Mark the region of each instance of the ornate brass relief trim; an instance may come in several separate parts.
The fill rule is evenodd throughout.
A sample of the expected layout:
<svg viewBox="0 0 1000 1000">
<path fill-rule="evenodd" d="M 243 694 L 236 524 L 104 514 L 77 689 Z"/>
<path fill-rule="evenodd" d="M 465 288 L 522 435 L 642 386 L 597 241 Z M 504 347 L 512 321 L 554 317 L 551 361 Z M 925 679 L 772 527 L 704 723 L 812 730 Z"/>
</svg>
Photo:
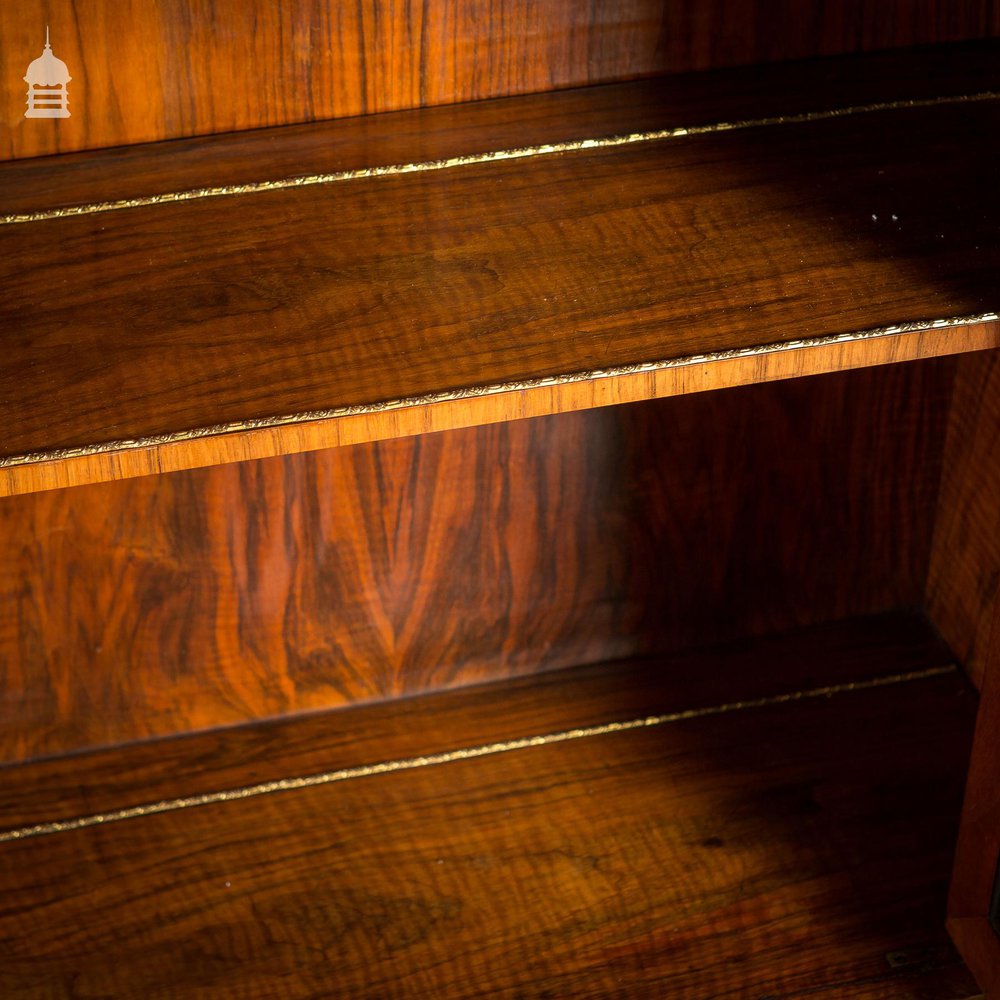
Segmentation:
<svg viewBox="0 0 1000 1000">
<path fill-rule="evenodd" d="M 287 778 L 236 788 L 165 800 L 86 816 L 34 825 L 0 832 L 0 844 L 56 833 L 68 832 L 130 819 L 202 806 L 243 800 L 277 792 L 298 790 L 350 780 L 451 763 L 532 748 L 704 718 L 731 712 L 764 708 L 817 699 L 950 675 L 959 669 L 956 664 L 926 669 L 705 707 L 525 737 L 427 755 L 347 768 L 311 775 Z"/>
<path fill-rule="evenodd" d="M 376 166 L 231 185 L 214 186 L 23 213 L 0 215 L 0 226 L 42 221 L 220 197 L 235 196 L 337 183 L 361 179 L 438 171 L 474 165 L 599 149 L 770 126 L 801 124 L 882 111 L 913 109 L 952 104 L 988 101 L 1000 98 L 1000 93 L 988 91 L 967 95 L 887 101 L 816 111 L 645 131 L 622 135 L 577 140 L 492 151 L 427 161 Z"/>
<path fill-rule="evenodd" d="M 0 470 L 36 464 L 170 445 L 235 433 L 273 429 L 366 414 L 378 414 L 441 403 L 493 396 L 504 393 L 553 387 L 648 373 L 811 348 L 819 348 L 914 333 L 946 329 L 1000 320 L 1000 313 L 988 312 L 975 315 L 904 323 L 860 331 L 798 339 L 646 362 L 439 391 L 422 395 L 267 417 L 262 417 L 181 431 L 0 457 Z"/>
</svg>

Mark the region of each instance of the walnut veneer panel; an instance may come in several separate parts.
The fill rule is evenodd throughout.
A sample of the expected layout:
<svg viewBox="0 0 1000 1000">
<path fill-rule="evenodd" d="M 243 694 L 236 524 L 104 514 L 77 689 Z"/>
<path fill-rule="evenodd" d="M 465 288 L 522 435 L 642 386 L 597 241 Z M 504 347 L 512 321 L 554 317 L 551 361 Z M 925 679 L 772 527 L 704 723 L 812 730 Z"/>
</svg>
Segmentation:
<svg viewBox="0 0 1000 1000">
<path fill-rule="evenodd" d="M 382 698 L 738 636 L 921 603 L 953 359 L 941 359 L 331 450 L 313 454 L 29 495 L 0 501 L 0 620 L 0 759 L 19 759 L 309 709 Z"/>
<path fill-rule="evenodd" d="M 987 631 L 988 645 L 982 652 L 982 691 L 962 813 L 961 824 L 948 903 L 948 929 L 981 984 L 992 997 L 1000 986 L 1000 938 L 989 920 L 1000 856 L 1000 699 L 1000 600 L 998 596 L 986 617 L 993 633 Z"/>
<path fill-rule="evenodd" d="M 746 997 L 963 1000 L 978 990 L 945 938 L 941 917 L 975 702 L 958 671 L 923 679 L 558 743 L 154 815 L 0 844 L 0 989 L 5 997 L 329 997 Z M 779 643 L 687 660 L 683 671 L 617 663 L 578 677 L 472 695 L 488 734 L 523 731 L 545 736 L 600 719 L 600 702 L 609 699 L 608 719 L 643 694 L 639 712 L 704 707 L 708 687 L 764 695 L 788 694 L 807 678 L 818 685 L 865 679 L 848 629 L 784 651 Z M 265 739 L 271 768 L 313 735 L 306 773 L 322 772 L 355 731 L 398 725 L 403 705 L 330 715 L 325 736 L 315 720 L 265 736 L 248 732 L 236 737 L 244 748 Z M 391 746 L 468 748 L 452 730 L 462 696 L 424 699 L 405 707 L 407 735 L 393 734 Z M 187 742 L 189 760 L 211 759 L 221 744 L 215 735 Z M 910 669 L 915 658 L 882 656 L 873 677 Z M 152 755 L 148 746 L 119 751 L 120 772 Z M 258 762 L 251 760 L 227 775 L 241 784 L 258 781 Z M 189 776 L 177 766 L 172 787 L 183 795 Z M 177 743 L 158 748 L 169 760 Z M 85 776 L 91 760 L 75 758 Z"/>
<path fill-rule="evenodd" d="M 1000 42 L 992 41 L 888 51 L 861 56 L 759 66 L 750 71 L 740 69 L 665 76 L 626 83 L 290 126 L 174 141 L 167 146 L 140 146 L 0 163 L 0 215 L 154 195 L 167 191 L 252 183 L 264 179 L 318 174 L 390 164 L 444 160 L 502 149 L 582 140 L 602 136 L 636 133 L 671 126 L 690 126 L 751 119 L 764 115 L 794 115 L 879 102 L 944 98 L 1000 89 Z"/>
<path fill-rule="evenodd" d="M 59 472 L 98 453 L 82 480 L 157 471 L 161 445 L 196 465 L 319 446 L 355 440 L 436 429 L 425 409 L 458 407 L 457 423 L 486 421 L 838 367 L 997 345 L 997 322 L 840 345 L 858 356 L 816 362 L 810 350 L 787 351 L 786 370 L 771 370 L 775 355 L 755 353 L 762 344 L 845 334 L 907 321 L 989 313 L 997 307 L 997 187 L 991 171 L 1000 100 L 905 109 L 433 171 L 0 226 L 0 326 L 5 363 L 0 375 L 5 492 L 65 484 Z M 699 356 L 722 351 L 713 363 L 630 373 L 630 366 Z M 620 376 L 595 381 L 586 372 L 615 369 Z M 148 446 L 141 463 L 129 464 L 137 446 Z M 411 403 L 385 411 L 392 399 Z"/>
<path fill-rule="evenodd" d="M 434 694 L 435 729 L 422 726 L 427 697 L 395 699 L 351 708 L 350 714 L 319 712 L 133 744 L 60 757 L 51 757 L 3 768 L 0 832 L 98 813 L 106 813 L 182 795 L 212 794 L 250 781 L 267 782 L 298 775 L 365 766 L 374 761 L 443 753 L 458 747 L 534 736 L 551 724 L 546 708 L 560 700 L 572 710 L 574 726 L 590 726 L 687 709 L 705 709 L 720 704 L 879 677 L 932 670 L 954 664 L 954 655 L 923 616 L 908 612 L 895 612 L 827 623 L 763 638 L 744 639 L 667 655 L 588 664 Z"/>
<path fill-rule="evenodd" d="M 992 611 L 1000 588 L 1000 397 L 1000 352 L 977 353 L 959 359 L 945 453 L 941 492 L 929 578 L 927 603 L 929 612 L 962 661 L 977 687 L 982 686 L 989 646 Z"/>
<path fill-rule="evenodd" d="M 585 5 L 577 0 L 503 0 L 462 0 L 431 5 L 424 0 L 367 0 L 354 4 L 313 1 L 289 5 L 257 0 L 55 0 L 42 7 L 6 2 L 0 12 L 0 76 L 5 82 L 0 112 L 0 158 L 21 157 L 549 90 L 647 75 L 998 35 L 1000 15 L 989 0 L 829 0 L 804 7 L 795 0 L 714 0 L 693 5 L 683 0 L 603 0 Z M 28 65 L 40 52 L 48 23 L 55 53 L 69 65 L 70 119 L 25 120 L 26 85 L 20 83 Z"/>
</svg>

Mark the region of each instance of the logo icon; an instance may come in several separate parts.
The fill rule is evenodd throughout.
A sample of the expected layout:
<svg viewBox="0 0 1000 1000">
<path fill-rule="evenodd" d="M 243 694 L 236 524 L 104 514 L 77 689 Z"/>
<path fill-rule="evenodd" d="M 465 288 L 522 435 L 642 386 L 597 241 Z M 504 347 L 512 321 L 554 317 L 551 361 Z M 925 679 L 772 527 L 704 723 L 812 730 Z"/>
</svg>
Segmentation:
<svg viewBox="0 0 1000 1000">
<path fill-rule="evenodd" d="M 28 85 L 26 118 L 69 118 L 67 84 L 71 79 L 66 64 L 53 55 L 49 41 L 49 30 L 47 25 L 45 46 L 41 56 L 31 62 L 23 79 Z"/>
</svg>

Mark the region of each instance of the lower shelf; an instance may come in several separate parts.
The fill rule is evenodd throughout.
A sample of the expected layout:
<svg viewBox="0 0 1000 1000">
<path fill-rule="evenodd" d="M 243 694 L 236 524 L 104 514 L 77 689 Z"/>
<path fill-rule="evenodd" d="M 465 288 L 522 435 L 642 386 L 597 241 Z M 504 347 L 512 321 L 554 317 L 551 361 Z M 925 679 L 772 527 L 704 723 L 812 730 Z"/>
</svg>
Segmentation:
<svg viewBox="0 0 1000 1000">
<path fill-rule="evenodd" d="M 3 997 L 749 997 L 968 998 L 978 992 L 943 931 L 945 898 L 976 700 L 938 641 L 919 617 L 887 616 L 686 656 L 593 666 L 516 682 L 4 768 L 0 844 L 0 991 Z"/>
</svg>

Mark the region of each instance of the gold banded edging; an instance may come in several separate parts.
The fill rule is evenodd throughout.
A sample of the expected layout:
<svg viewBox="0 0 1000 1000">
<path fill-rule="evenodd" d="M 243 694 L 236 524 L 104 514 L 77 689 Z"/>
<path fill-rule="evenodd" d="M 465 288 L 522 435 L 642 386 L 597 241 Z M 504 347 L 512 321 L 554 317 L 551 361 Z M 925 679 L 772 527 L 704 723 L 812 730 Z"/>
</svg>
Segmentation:
<svg viewBox="0 0 1000 1000">
<path fill-rule="evenodd" d="M 999 99 L 1000 93 L 991 90 L 973 94 L 885 101 L 810 112 L 660 129 L 619 135 L 512 148 L 420 162 L 384 165 L 231 185 L 214 186 L 23 213 L 0 214 L 0 225 L 14 225 L 220 197 L 235 196 L 331 184 L 362 179 L 439 171 L 468 166 L 531 158 L 571 152 L 595 150 L 659 141 L 772 126 L 801 124 L 882 111 L 914 109 L 959 103 L 972 103 Z"/>
<path fill-rule="evenodd" d="M 819 336 L 638 363 L 437 391 L 421 395 L 231 422 L 194 429 L 0 457 L 0 470 L 181 443 L 228 434 L 278 428 L 365 414 L 377 414 L 440 403 L 490 396 L 504 393 L 552 387 L 780 353 L 796 350 L 827 347 L 874 339 L 953 328 L 1000 320 L 1000 313 L 986 312 L 975 315 L 909 322 L 852 332 Z"/>
<path fill-rule="evenodd" d="M 955 674 L 959 669 L 956 663 L 942 666 L 729 703 L 571 729 L 540 735 L 530 736 L 426 755 L 340 769 L 312 775 L 285 778 L 232 789 L 164 800 L 70 819 L 42 823 L 0 832 L 0 844 L 105 825 L 126 820 L 204 806 L 244 800 L 272 793 L 305 789 L 350 780 L 457 762 L 537 747 L 626 732 L 725 714 L 818 699 Z"/>
</svg>

